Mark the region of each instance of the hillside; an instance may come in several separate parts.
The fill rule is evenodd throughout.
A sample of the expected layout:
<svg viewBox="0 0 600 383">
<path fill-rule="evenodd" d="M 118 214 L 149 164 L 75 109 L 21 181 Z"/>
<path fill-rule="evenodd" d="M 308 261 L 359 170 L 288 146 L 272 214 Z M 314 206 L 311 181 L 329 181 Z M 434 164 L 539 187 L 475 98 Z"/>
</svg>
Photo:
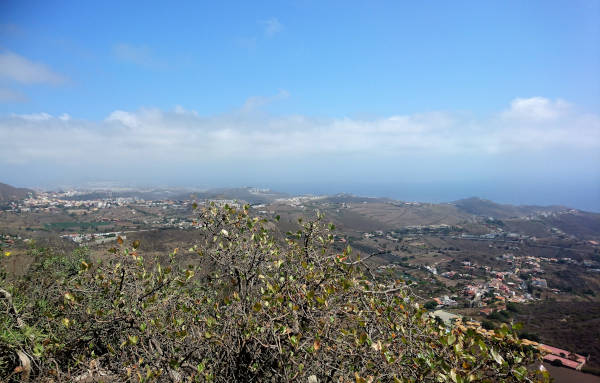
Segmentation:
<svg viewBox="0 0 600 383">
<path fill-rule="evenodd" d="M 0 183 L 0 201 L 4 201 L 21 200 L 26 198 L 30 194 L 34 194 L 36 193 L 32 190 L 24 188 L 17 188 L 4 183 Z"/>
<path fill-rule="evenodd" d="M 482 216 L 491 217 L 499 219 L 523 217 L 543 213 L 551 213 L 568 209 L 561 206 L 529 206 L 525 205 L 521 206 L 517 206 L 508 204 L 500 204 L 487 200 L 476 197 L 472 197 L 452 202 L 452 204 L 458 207 L 461 211 L 478 216 Z"/>
<path fill-rule="evenodd" d="M 600 238 L 600 214 L 572 209 L 560 206 L 536 206 L 501 204 L 475 197 L 448 203 L 435 203 L 407 202 L 381 198 L 360 197 L 348 194 L 340 194 L 332 196 L 310 197 L 295 197 L 277 200 L 264 209 L 275 211 L 288 221 L 292 222 L 307 211 L 318 210 L 323 212 L 343 230 L 358 232 L 370 232 L 378 230 L 388 231 L 401 230 L 411 227 L 445 225 L 461 227 L 466 233 L 481 235 L 497 231 L 517 233 L 524 236 L 547 237 L 558 235 L 566 235 L 589 240 Z"/>
<path fill-rule="evenodd" d="M 348 382 L 399 381 L 440 382 L 492 381 L 496 376 L 507 382 L 540 381 L 544 378 L 525 368 L 540 358 L 537 350 L 506 325 L 493 334 L 479 328 L 468 332 L 432 318 L 409 286 L 398 279 L 377 278 L 366 273 L 368 266 L 353 256 L 351 248 L 337 249 L 334 229 L 321 215 L 301 224 L 299 231 L 279 241 L 276 229 L 279 219 L 270 222 L 252 216 L 249 205 L 239 209 L 211 207 L 194 212 L 199 222 L 195 244 L 158 257 L 148 257 L 139 238 L 118 237 L 101 262 L 94 258 L 87 247 L 78 247 L 69 254 L 58 254 L 49 249 L 32 249 L 29 258 L 34 261 L 24 276 L 1 284 L 0 299 L 0 380 L 8 382 L 38 381 L 249 382 Z M 7 266 L 9 254 L 1 259 L 0 270 Z"/>
<path fill-rule="evenodd" d="M 252 204 L 257 204 L 268 203 L 280 198 L 286 198 L 286 194 L 263 189 L 247 187 L 243 188 L 224 188 L 212 189 L 200 191 L 196 190 L 176 189 L 150 189 L 146 190 L 130 189 L 121 190 L 101 189 L 95 189 L 78 192 L 77 194 L 65 197 L 65 199 L 78 201 L 119 198 L 128 198 L 148 200 L 190 200 L 223 199 L 243 201 Z"/>
</svg>

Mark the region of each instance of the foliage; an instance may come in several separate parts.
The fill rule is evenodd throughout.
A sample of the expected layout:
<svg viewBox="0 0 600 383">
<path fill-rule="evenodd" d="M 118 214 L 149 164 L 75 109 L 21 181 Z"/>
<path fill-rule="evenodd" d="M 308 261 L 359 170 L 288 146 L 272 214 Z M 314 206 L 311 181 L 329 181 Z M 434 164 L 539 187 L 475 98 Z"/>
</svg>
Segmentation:
<svg viewBox="0 0 600 383">
<path fill-rule="evenodd" d="M 486 319 L 482 321 L 482 327 L 487 330 L 493 330 L 497 327 L 494 322 Z"/>
<path fill-rule="evenodd" d="M 585 373 L 591 374 L 593 375 L 600 376 L 600 369 L 598 368 L 591 367 L 587 366 L 584 366 L 581 371 Z"/>
<path fill-rule="evenodd" d="M 18 381 L 23 370 L 14 354 L 21 350 L 33 360 L 31 374 L 38 381 L 91 381 L 95 376 L 107 381 L 149 382 L 156 381 L 215 381 L 406 382 L 529 381 L 543 377 L 534 375 L 524 367 L 539 357 L 534 350 L 521 344 L 514 332 L 504 326 L 491 338 L 471 329 L 447 328 L 430 318 L 426 309 L 415 302 L 407 285 L 400 281 L 383 284 L 367 277 L 363 262 L 352 255 L 349 247 L 339 252 L 334 251 L 334 226 L 324 224 L 321 215 L 309 222 L 300 221 L 301 229 L 285 235 L 284 242 L 273 236 L 274 224 L 248 215 L 248 209 L 219 208 L 212 206 L 199 213 L 200 238 L 194 247 L 186 251 L 175 249 L 166 260 L 146 260 L 139 252 L 139 240 L 128 247 L 120 239 L 109 260 L 93 266 L 82 250 L 67 258 L 42 257 L 24 279 L 6 287 L 12 293 L 16 310 L 11 311 L 6 300 L 2 301 L 6 309 L 0 312 L 0 379 Z"/>
<path fill-rule="evenodd" d="M 526 332 L 521 332 L 520 334 L 520 338 L 523 339 L 527 339 L 536 342 L 540 342 L 541 340 L 538 334 L 534 333 Z"/>
<path fill-rule="evenodd" d="M 487 317 L 490 319 L 506 322 L 510 319 L 510 314 L 508 311 L 504 310 L 500 310 L 498 311 L 494 311 Z"/>
<path fill-rule="evenodd" d="M 507 310 L 511 312 L 518 313 L 519 311 L 518 305 L 516 303 L 512 302 L 507 302 L 506 305 Z"/>
</svg>

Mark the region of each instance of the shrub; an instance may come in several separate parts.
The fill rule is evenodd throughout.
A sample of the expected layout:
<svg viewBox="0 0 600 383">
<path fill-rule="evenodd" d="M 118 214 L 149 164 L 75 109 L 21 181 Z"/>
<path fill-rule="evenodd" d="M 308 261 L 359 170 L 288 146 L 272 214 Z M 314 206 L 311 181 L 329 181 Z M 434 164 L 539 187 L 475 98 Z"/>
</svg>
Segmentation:
<svg viewBox="0 0 600 383">
<path fill-rule="evenodd" d="M 592 374 L 598 376 L 600 376 L 600 368 L 591 367 L 587 366 L 583 366 L 582 370 L 581 371 L 585 373 Z"/>
<path fill-rule="evenodd" d="M 559 359 L 555 359 L 551 361 L 551 363 L 553 366 L 562 367 L 563 365 L 562 361 Z"/>
<path fill-rule="evenodd" d="M 539 357 L 535 350 L 521 344 L 516 334 L 504 327 L 493 337 L 485 337 L 477 332 L 458 327 L 451 329 L 437 323 L 413 298 L 408 286 L 399 281 L 387 284 L 366 277 L 362 259 L 352 256 L 350 247 L 338 252 L 333 249 L 333 226 L 323 224 L 321 215 L 309 222 L 300 221 L 301 229 L 285 235 L 282 242 L 272 235 L 273 225 L 265 220 L 249 217 L 248 209 L 218 208 L 213 206 L 202 211 L 198 221 L 201 234 L 197 244 L 186 251 L 175 249 L 164 262 L 144 259 L 138 250 L 138 241 L 127 247 L 120 238 L 108 261 L 93 266 L 81 252 L 64 260 L 69 267 L 66 273 L 55 260 L 42 259 L 24 280 L 7 287 L 15 301 L 2 300 L 6 310 L 1 311 L 0 376 L 4 381 L 17 381 L 28 372 L 38 381 L 52 382 L 93 380 L 147 382 L 155 381 L 276 382 L 302 381 L 361 382 L 417 382 L 502 380 L 509 382 L 536 378 L 525 367 Z M 31 363 L 30 369 L 20 357 L 23 353 Z"/>
<path fill-rule="evenodd" d="M 536 342 L 540 342 L 541 340 L 538 334 L 525 332 L 520 333 L 520 337 L 523 339 L 527 339 Z"/>
<path fill-rule="evenodd" d="M 493 321 L 487 320 L 483 320 L 482 323 L 482 327 L 487 330 L 493 330 L 497 327 Z"/>
</svg>

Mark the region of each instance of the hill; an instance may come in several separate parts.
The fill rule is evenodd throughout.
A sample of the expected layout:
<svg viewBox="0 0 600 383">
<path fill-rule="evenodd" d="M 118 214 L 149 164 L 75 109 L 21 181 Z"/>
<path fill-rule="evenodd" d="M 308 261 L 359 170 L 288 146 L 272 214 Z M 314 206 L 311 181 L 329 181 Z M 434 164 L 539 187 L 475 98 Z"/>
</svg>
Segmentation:
<svg viewBox="0 0 600 383">
<path fill-rule="evenodd" d="M 131 189 L 111 190 L 113 189 L 95 189 L 82 191 L 74 195 L 65 197 L 65 199 L 81 201 L 117 198 L 130 198 L 148 200 L 191 200 L 224 199 L 242 201 L 252 204 L 257 204 L 268 203 L 280 198 L 288 197 L 286 194 L 263 189 L 248 187 L 242 188 L 223 188 L 204 190 L 200 191 L 194 190 L 163 188 L 149 189 L 145 190 Z"/>
<path fill-rule="evenodd" d="M 31 194 L 35 194 L 34 190 L 23 188 L 17 188 L 4 183 L 0 183 L 0 201 L 6 201 L 21 200 L 27 198 Z"/>
<path fill-rule="evenodd" d="M 562 211 L 567 209 L 566 207 L 558 206 L 547 206 L 543 207 L 539 206 L 530 206 L 526 205 L 518 206 L 507 204 L 500 204 L 487 200 L 475 197 L 454 201 L 452 204 L 458 207 L 461 211 L 478 216 L 482 216 L 491 217 L 499 219 L 512 218 L 518 218 L 545 213 L 550 213 Z"/>
<path fill-rule="evenodd" d="M 201 192 L 194 192 L 193 195 L 194 199 L 204 200 L 205 199 L 226 199 L 242 201 L 252 204 L 260 204 L 269 203 L 275 201 L 276 199 L 288 197 L 288 195 L 283 193 L 273 191 L 266 189 L 261 189 L 249 187 L 245 187 L 243 188 L 224 188 L 212 189 Z"/>
</svg>

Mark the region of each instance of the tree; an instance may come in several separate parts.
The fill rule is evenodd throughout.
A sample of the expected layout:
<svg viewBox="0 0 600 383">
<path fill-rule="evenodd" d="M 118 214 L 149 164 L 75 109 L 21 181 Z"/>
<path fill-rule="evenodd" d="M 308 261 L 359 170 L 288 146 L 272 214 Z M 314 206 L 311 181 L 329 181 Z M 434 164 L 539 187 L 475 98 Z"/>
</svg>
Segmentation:
<svg viewBox="0 0 600 383">
<path fill-rule="evenodd" d="M 17 357 L 21 351 L 33 358 L 29 372 L 38 380 L 53 381 L 85 380 L 102 375 L 105 381 L 164 381 L 347 382 L 420 382 L 493 380 L 518 381 L 535 377 L 524 367 L 539 357 L 536 350 L 522 344 L 514 332 L 504 326 L 491 338 L 461 327 L 447 328 L 430 317 L 425 309 L 416 302 L 408 286 L 399 281 L 383 282 L 367 277 L 363 259 L 353 256 L 350 248 L 334 251 L 334 226 L 324 224 L 322 215 L 308 222 L 300 220 L 298 231 L 277 237 L 275 223 L 249 216 L 248 207 L 241 209 L 210 207 L 200 212 L 198 222 L 202 233 L 196 245 L 186 251 L 175 249 L 165 260 L 144 258 L 139 251 L 139 240 L 127 247 L 120 238 L 108 261 L 94 266 L 80 251 L 79 258 L 68 257 L 66 268 L 59 264 L 62 258 L 42 256 L 27 278 L 9 287 L 20 309 L 0 312 L 0 324 L 8 330 L 0 334 L 0 367 L 3 381 L 18 380 L 25 369 Z"/>
<path fill-rule="evenodd" d="M 507 302 L 506 305 L 507 310 L 512 312 L 514 313 L 518 313 L 519 311 L 518 305 L 516 303 L 512 302 Z"/>
</svg>

